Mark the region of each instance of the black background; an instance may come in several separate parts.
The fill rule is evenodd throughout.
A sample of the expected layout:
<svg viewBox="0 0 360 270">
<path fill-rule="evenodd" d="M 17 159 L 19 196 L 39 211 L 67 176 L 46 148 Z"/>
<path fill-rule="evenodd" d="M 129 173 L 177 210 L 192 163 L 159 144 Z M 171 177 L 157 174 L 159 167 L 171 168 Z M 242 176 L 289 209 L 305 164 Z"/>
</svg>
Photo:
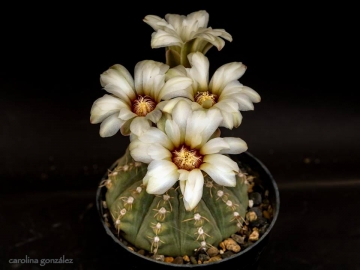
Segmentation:
<svg viewBox="0 0 360 270">
<path fill-rule="evenodd" d="M 150 48 L 152 28 L 141 20 L 150 13 L 162 17 L 167 13 L 186 14 L 203 9 L 210 14 L 209 27 L 226 29 L 234 38 L 219 52 L 213 47 L 208 53 L 211 73 L 226 62 L 241 61 L 249 68 L 239 82 L 256 90 L 262 98 L 253 111 L 243 112 L 243 122 L 237 130 L 223 130 L 223 135 L 240 137 L 247 142 L 250 152 L 262 161 L 272 173 L 279 186 L 281 199 L 280 215 L 271 235 L 268 255 L 261 260 L 260 269 L 360 269 L 360 219 L 358 213 L 360 138 L 360 123 L 357 48 L 356 39 L 357 33 L 355 8 L 345 3 L 320 5 L 292 2 L 287 4 L 231 2 L 224 1 L 211 3 L 150 3 L 146 5 L 134 1 L 128 2 L 87 4 L 82 6 L 55 3 L 38 5 L 33 3 L 8 5 L 2 8 L 0 78 L 0 158 L 1 196 L 0 203 L 1 244 L 0 257 L 4 269 L 38 269 L 36 265 L 16 265 L 8 263 L 9 259 L 36 258 L 57 258 L 64 255 L 77 261 L 73 265 L 61 265 L 62 269 L 98 269 L 107 256 L 96 243 L 101 237 L 87 235 L 83 216 L 93 209 L 96 187 L 107 168 L 123 153 L 129 142 L 128 138 L 119 135 L 104 139 L 99 136 L 99 125 L 92 125 L 89 121 L 91 104 L 105 93 L 100 86 L 99 75 L 114 63 L 123 64 L 132 74 L 136 62 L 147 59 L 165 61 L 164 50 Z"/>
</svg>

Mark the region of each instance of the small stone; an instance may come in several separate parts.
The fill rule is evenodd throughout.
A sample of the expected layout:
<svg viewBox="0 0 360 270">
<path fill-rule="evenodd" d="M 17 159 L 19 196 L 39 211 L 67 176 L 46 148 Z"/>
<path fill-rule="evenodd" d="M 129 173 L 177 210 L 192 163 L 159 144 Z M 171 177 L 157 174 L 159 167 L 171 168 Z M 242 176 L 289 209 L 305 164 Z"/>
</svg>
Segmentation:
<svg viewBox="0 0 360 270">
<path fill-rule="evenodd" d="M 197 264 L 198 263 L 195 257 L 194 256 L 190 256 L 190 262 L 193 264 Z"/>
<path fill-rule="evenodd" d="M 253 192 L 249 194 L 249 200 L 252 200 L 255 206 L 260 205 L 262 201 L 262 197 L 260 193 L 258 192 Z"/>
<path fill-rule="evenodd" d="M 251 226 L 256 227 L 260 227 L 268 223 L 267 219 L 263 217 L 260 217 L 255 220 L 256 221 L 250 222 L 250 224 Z"/>
<path fill-rule="evenodd" d="M 222 260 L 222 257 L 220 255 L 216 255 L 218 256 L 215 256 L 211 258 L 207 261 L 204 261 L 204 265 L 205 264 L 213 262 Z"/>
<path fill-rule="evenodd" d="M 145 250 L 141 249 L 137 251 L 137 253 L 144 256 L 145 254 Z"/>
<path fill-rule="evenodd" d="M 184 257 L 183 255 L 183 260 L 186 262 L 190 262 L 190 258 L 186 255 Z"/>
<path fill-rule="evenodd" d="M 264 194 L 266 198 L 267 197 L 269 196 L 269 190 L 265 190 Z"/>
<path fill-rule="evenodd" d="M 199 254 L 199 260 L 202 262 L 209 260 L 210 258 L 208 255 L 204 254 Z"/>
<path fill-rule="evenodd" d="M 269 212 L 265 210 L 263 212 L 263 216 L 267 219 L 271 219 L 271 216 Z"/>
<path fill-rule="evenodd" d="M 228 250 L 229 251 L 223 252 L 225 253 L 221 255 L 222 259 L 225 259 L 230 257 L 234 255 L 234 253 L 233 252 Z"/>
<path fill-rule="evenodd" d="M 183 264 L 183 258 L 180 256 L 179 256 L 175 258 L 172 263 L 175 264 Z"/>
<path fill-rule="evenodd" d="M 249 237 L 249 241 L 253 241 L 253 242 L 258 240 L 259 238 L 259 232 L 255 227 L 252 233 L 251 233 Z"/>
<path fill-rule="evenodd" d="M 157 261 L 161 261 L 164 262 L 165 257 L 163 256 L 165 255 L 160 255 L 154 254 L 156 255 L 151 256 L 151 258 Z"/>
<path fill-rule="evenodd" d="M 174 261 L 174 258 L 172 257 L 165 257 L 164 262 L 170 263 Z"/>
<path fill-rule="evenodd" d="M 250 221 L 251 222 L 255 221 L 257 218 L 257 214 L 253 211 L 248 211 L 250 212 L 246 213 L 246 219 Z"/>
<path fill-rule="evenodd" d="M 241 247 L 231 238 L 229 238 L 223 241 L 223 245 L 225 246 L 226 250 L 228 250 L 232 251 L 236 253 L 240 251 L 241 249 Z"/>
<path fill-rule="evenodd" d="M 134 248 L 133 248 L 129 246 L 128 245 L 128 249 L 132 251 L 135 251 Z"/>
<path fill-rule="evenodd" d="M 254 182 L 248 182 L 249 184 L 248 183 L 248 188 L 247 192 L 250 193 L 254 192 L 253 191 L 253 188 L 255 184 Z"/>
<path fill-rule="evenodd" d="M 223 250 L 219 250 L 219 254 L 224 254 L 224 251 Z"/>
<path fill-rule="evenodd" d="M 237 234 L 232 234 L 231 237 L 233 239 L 239 244 L 241 245 L 244 244 L 245 238 L 245 236 L 241 236 Z"/>
<path fill-rule="evenodd" d="M 214 257 L 218 255 L 219 254 L 219 250 L 215 247 L 214 246 L 210 247 L 207 251 L 208 256 L 210 257 Z"/>
</svg>

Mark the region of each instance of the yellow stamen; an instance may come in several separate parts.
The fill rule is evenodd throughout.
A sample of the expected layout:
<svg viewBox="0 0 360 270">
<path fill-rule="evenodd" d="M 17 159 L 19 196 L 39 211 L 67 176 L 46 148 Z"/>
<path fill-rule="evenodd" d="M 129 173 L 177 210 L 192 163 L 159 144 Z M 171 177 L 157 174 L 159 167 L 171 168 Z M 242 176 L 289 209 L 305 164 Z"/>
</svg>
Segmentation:
<svg viewBox="0 0 360 270">
<path fill-rule="evenodd" d="M 199 104 L 203 106 L 205 108 L 209 108 L 215 104 L 216 104 L 218 98 L 217 95 L 213 94 L 212 95 L 209 91 L 206 91 L 202 92 L 197 92 L 197 94 L 195 96 L 195 101 Z"/>
<path fill-rule="evenodd" d="M 139 95 L 133 102 L 133 112 L 139 116 L 145 116 L 149 113 L 154 110 L 156 106 L 156 102 L 151 98 L 147 96 L 143 96 Z"/>
<path fill-rule="evenodd" d="M 175 150 L 172 152 L 173 156 L 173 161 L 176 166 L 180 169 L 184 169 L 189 171 L 193 169 L 197 168 L 202 164 L 202 160 L 203 156 L 199 154 L 200 153 L 196 150 L 189 150 L 187 147 L 183 146 L 178 150 Z"/>
</svg>

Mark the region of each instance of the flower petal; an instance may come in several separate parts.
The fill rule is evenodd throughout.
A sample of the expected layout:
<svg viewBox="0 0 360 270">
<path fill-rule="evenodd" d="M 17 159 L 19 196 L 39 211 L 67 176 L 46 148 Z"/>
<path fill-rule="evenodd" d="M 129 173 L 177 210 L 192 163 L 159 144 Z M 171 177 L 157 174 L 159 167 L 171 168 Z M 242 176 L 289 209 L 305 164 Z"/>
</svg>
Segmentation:
<svg viewBox="0 0 360 270">
<path fill-rule="evenodd" d="M 154 160 L 167 160 L 171 158 L 172 156 L 171 152 L 167 149 L 162 146 L 163 145 L 157 144 L 152 144 L 148 147 L 147 151 L 148 155 Z"/>
<path fill-rule="evenodd" d="M 174 149 L 173 148 L 173 145 L 169 138 L 167 137 L 165 133 L 158 129 L 154 127 L 152 127 L 145 132 L 139 137 L 139 140 L 145 143 L 151 144 L 154 143 L 158 143 L 164 147 L 170 150 Z"/>
<path fill-rule="evenodd" d="M 163 160 L 155 160 L 149 164 L 153 164 L 154 169 L 148 168 L 148 172 L 151 176 L 148 180 L 146 191 L 150 194 L 163 194 L 168 190 L 175 184 L 178 179 L 179 175 L 177 171 L 177 166 L 173 163 L 169 161 Z"/>
<path fill-rule="evenodd" d="M 190 210 L 194 209 L 201 199 L 203 194 L 204 177 L 202 173 L 199 169 L 195 169 L 189 172 L 188 179 L 186 182 L 184 196 L 184 200 L 188 203 L 188 207 L 186 210 L 190 211 Z"/>
<path fill-rule="evenodd" d="M 121 109 L 118 116 L 120 119 L 125 120 L 125 121 L 133 118 L 138 116 L 138 115 L 132 112 L 129 107 L 125 107 Z"/>
<path fill-rule="evenodd" d="M 114 135 L 118 132 L 120 128 L 124 123 L 125 121 L 122 120 L 118 118 L 116 113 L 112 115 L 111 115 L 108 117 L 101 123 L 100 128 L 100 136 L 103 137 L 109 137 Z"/>
<path fill-rule="evenodd" d="M 209 84 L 209 88 L 211 89 L 213 94 L 220 95 L 223 88 L 229 83 L 234 80 L 238 80 L 245 72 L 247 67 L 240 62 L 233 62 L 224 65 L 217 69 L 212 78 Z"/>
<path fill-rule="evenodd" d="M 169 66 L 165 64 L 151 60 L 145 60 L 137 63 L 135 67 L 134 75 L 135 79 L 135 87 L 137 94 L 142 95 L 147 95 L 152 98 L 159 102 L 157 99 L 159 92 L 162 88 L 165 82 L 165 73 L 169 68 Z"/>
<path fill-rule="evenodd" d="M 97 100 L 96 99 L 91 108 L 90 117 L 90 121 L 92 124 L 96 124 L 101 122 L 110 115 L 120 111 L 122 107 L 123 108 L 128 107 L 128 105 L 120 99 L 113 96 L 107 94 Z"/>
<path fill-rule="evenodd" d="M 183 91 L 185 90 L 191 85 L 193 81 L 191 78 L 185 77 L 181 77 L 177 76 L 179 77 L 174 77 L 168 80 L 163 87 L 160 92 L 158 96 L 159 100 L 163 99 L 165 100 L 176 96 L 172 95 L 177 93 L 177 96 L 179 96 L 179 93 L 185 93 L 190 91 Z M 190 93 L 186 95 L 184 96 L 186 97 L 190 97 Z"/>
<path fill-rule="evenodd" d="M 146 118 L 147 119 L 153 122 L 153 123 L 157 123 L 160 119 L 162 115 L 161 111 L 157 108 L 154 109 L 154 110 L 149 113 L 145 116 Z"/>
<path fill-rule="evenodd" d="M 219 153 L 222 154 L 239 154 L 243 152 L 247 151 L 248 147 L 245 141 L 239 138 L 232 137 L 228 137 L 226 138 L 222 138 L 224 142 L 226 142 L 229 146 L 229 148 L 227 149 L 221 149 Z"/>
<path fill-rule="evenodd" d="M 231 172 L 227 172 L 220 170 L 212 164 L 207 163 L 203 163 L 202 165 L 201 163 L 200 169 L 206 172 L 216 183 L 220 185 L 232 187 L 236 186 L 236 182 L 235 173 Z"/>
<path fill-rule="evenodd" d="M 212 154 L 208 155 L 205 155 L 202 161 L 208 163 L 222 171 L 230 171 L 239 172 L 239 168 L 236 162 L 234 161 L 230 158 L 224 155 L 220 154 Z"/>
<path fill-rule="evenodd" d="M 151 43 L 151 47 L 154 48 L 166 47 L 173 46 L 180 46 L 184 43 L 183 42 L 180 37 L 172 32 L 168 31 L 165 31 L 161 29 L 157 30 L 159 31 L 153 33 L 152 36 Z"/>
<path fill-rule="evenodd" d="M 175 148 L 178 148 L 180 145 L 180 137 L 181 135 L 179 127 L 176 122 L 175 122 L 172 120 L 167 120 L 165 124 L 165 132 L 169 138 L 172 142 Z"/>
<path fill-rule="evenodd" d="M 188 55 L 188 58 L 191 65 L 191 67 L 189 70 L 189 74 L 194 81 L 194 87 L 192 87 L 198 91 L 207 91 L 208 89 L 209 75 L 209 62 L 208 58 L 201 53 L 200 52 L 196 52 Z"/>
<path fill-rule="evenodd" d="M 144 117 L 139 117 L 139 116 L 134 118 L 130 125 L 130 129 L 132 133 L 133 133 L 137 136 L 139 136 L 141 135 L 147 130 L 151 127 L 151 122 Z"/>
<path fill-rule="evenodd" d="M 222 138 L 216 138 L 209 140 L 207 143 L 202 146 L 200 150 L 200 154 L 204 155 L 218 153 L 222 150 L 230 150 L 230 147 L 228 143 Z"/>
<path fill-rule="evenodd" d="M 130 154 L 135 161 L 142 162 L 147 164 L 154 160 L 153 159 L 148 153 L 148 148 L 152 145 L 150 144 L 144 143 L 142 142 L 138 139 L 134 139 L 129 145 Z"/>
<path fill-rule="evenodd" d="M 130 101 L 136 97 L 136 94 L 134 90 L 134 85 L 133 80 L 130 74 L 124 66 L 117 64 L 111 67 L 100 75 L 100 81 L 103 88 L 108 92 L 113 94 L 123 100 L 128 104 L 130 104 Z"/>
</svg>

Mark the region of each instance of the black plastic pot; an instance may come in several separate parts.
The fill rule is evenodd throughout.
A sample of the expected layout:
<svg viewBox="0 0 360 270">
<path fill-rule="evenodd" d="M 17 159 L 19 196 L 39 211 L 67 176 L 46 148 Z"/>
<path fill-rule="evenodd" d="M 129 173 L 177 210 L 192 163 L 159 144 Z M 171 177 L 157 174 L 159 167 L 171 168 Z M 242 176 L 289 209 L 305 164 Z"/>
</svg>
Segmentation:
<svg viewBox="0 0 360 270">
<path fill-rule="evenodd" d="M 259 174 L 261 180 L 260 184 L 269 190 L 269 199 L 274 211 L 273 218 L 266 232 L 254 244 L 233 256 L 214 262 L 207 264 L 174 264 L 156 261 L 132 251 L 122 243 L 106 224 L 104 220 L 104 215 L 106 211 L 103 207 L 102 201 L 105 201 L 106 187 L 99 187 L 96 194 L 96 204 L 100 219 L 107 235 L 112 239 L 113 247 L 121 260 L 123 261 L 127 269 L 145 269 L 155 267 L 155 269 L 178 269 L 178 270 L 191 268 L 207 270 L 218 269 L 224 269 L 228 267 L 233 270 L 239 269 L 244 270 L 257 270 L 259 259 L 266 247 L 270 237 L 271 231 L 275 224 L 279 213 L 280 200 L 278 188 L 276 183 L 268 169 L 256 158 L 251 154 L 246 152 L 241 154 L 231 156 L 235 161 L 239 161 L 248 166 Z M 102 179 L 102 180 L 107 179 L 107 172 Z M 111 169 L 112 169 L 117 165 L 115 164 L 109 169 Z"/>
</svg>

